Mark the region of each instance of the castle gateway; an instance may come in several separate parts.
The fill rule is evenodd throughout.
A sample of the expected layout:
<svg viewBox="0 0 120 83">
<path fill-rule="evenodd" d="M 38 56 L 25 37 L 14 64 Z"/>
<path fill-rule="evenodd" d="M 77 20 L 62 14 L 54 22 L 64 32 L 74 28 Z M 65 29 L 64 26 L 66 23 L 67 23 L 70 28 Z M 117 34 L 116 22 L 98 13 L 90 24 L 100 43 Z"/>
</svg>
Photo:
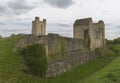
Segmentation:
<svg viewBox="0 0 120 83">
<path fill-rule="evenodd" d="M 105 45 L 105 25 L 103 21 L 101 20 L 97 23 L 93 23 L 92 18 L 85 18 L 83 19 L 78 19 L 74 22 L 73 29 L 73 37 L 76 38 L 82 39 L 87 41 L 89 38 L 90 44 L 90 49 L 96 49 L 94 48 L 104 47 Z"/>
</svg>

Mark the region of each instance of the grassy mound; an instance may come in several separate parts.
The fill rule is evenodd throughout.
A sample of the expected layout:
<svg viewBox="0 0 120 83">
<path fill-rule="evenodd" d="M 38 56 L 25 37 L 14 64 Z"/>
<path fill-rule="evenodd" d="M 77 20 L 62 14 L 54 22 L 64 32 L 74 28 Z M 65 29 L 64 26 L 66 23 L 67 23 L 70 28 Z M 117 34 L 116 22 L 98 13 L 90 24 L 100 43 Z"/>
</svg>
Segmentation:
<svg viewBox="0 0 120 83">
<path fill-rule="evenodd" d="M 84 80 L 84 81 L 80 83 L 120 83 L 120 57 L 119 57 L 110 63 L 105 67 L 99 71 L 97 72 L 92 75 L 91 75 L 85 79 Z"/>
<path fill-rule="evenodd" d="M 115 57 L 114 57 L 113 61 L 112 61 L 107 65 L 99 71 L 94 73 L 95 74 L 93 74 L 89 76 L 80 83 L 120 83 L 120 58 L 119 54 L 120 50 L 120 44 L 109 44 L 108 46 L 112 53 L 107 54 L 109 55 L 113 53 L 116 53 L 113 55 L 119 55 Z"/>
</svg>

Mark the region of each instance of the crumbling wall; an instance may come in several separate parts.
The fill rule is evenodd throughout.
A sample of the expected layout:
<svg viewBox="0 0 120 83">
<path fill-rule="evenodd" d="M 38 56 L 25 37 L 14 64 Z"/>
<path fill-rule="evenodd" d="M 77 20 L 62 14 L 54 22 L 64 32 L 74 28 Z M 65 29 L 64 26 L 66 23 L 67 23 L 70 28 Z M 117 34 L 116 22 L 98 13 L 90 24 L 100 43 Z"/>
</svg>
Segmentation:
<svg viewBox="0 0 120 83">
<path fill-rule="evenodd" d="M 84 40 L 80 39 L 71 38 L 59 36 L 58 34 L 49 34 L 47 35 L 48 49 L 48 54 L 51 55 L 56 55 L 61 54 L 62 50 L 64 53 L 69 53 L 73 51 L 76 51 L 85 49 L 85 45 Z"/>
<path fill-rule="evenodd" d="M 78 51 L 80 52 L 77 51 L 75 55 L 61 60 L 57 60 L 49 64 L 47 72 L 47 77 L 50 77 L 59 75 L 67 71 L 68 71 L 73 68 L 79 66 L 79 65 L 84 63 L 88 61 L 89 60 L 91 60 L 96 58 L 99 56 L 96 56 L 94 52 L 90 52 L 88 53 L 84 51 Z"/>
<path fill-rule="evenodd" d="M 16 45 L 14 49 L 14 50 L 19 49 L 33 43 L 36 43 L 41 44 L 46 47 L 46 50 L 48 58 L 48 62 L 49 66 L 48 64 L 47 77 L 49 77 L 59 75 L 79 65 L 84 63 L 89 60 L 93 59 L 98 56 L 96 56 L 91 52 L 92 53 L 86 52 L 86 48 L 84 44 L 85 44 L 84 40 L 80 39 L 77 39 L 65 37 L 60 36 L 57 34 L 49 34 L 46 36 L 41 36 L 29 35 L 25 35 Z M 51 58 L 54 56 L 56 58 Z"/>
</svg>

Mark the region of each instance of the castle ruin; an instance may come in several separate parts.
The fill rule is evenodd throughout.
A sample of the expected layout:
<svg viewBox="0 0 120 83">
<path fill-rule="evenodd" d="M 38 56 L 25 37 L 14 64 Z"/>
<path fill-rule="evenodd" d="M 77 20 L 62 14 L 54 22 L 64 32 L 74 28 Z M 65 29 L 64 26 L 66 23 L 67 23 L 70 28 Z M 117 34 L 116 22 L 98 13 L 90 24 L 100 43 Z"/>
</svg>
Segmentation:
<svg viewBox="0 0 120 83">
<path fill-rule="evenodd" d="M 84 40 L 85 45 L 86 43 L 85 49 L 87 47 L 91 49 L 91 50 L 95 50 L 93 49 L 98 48 L 105 47 L 105 25 L 103 21 L 101 20 L 97 23 L 93 23 L 92 18 L 85 18 L 83 19 L 78 19 L 74 22 L 73 27 L 73 39 L 79 39 Z M 44 18 L 43 21 L 39 21 L 39 17 L 35 17 L 35 21 L 32 22 L 32 34 L 38 36 L 45 35 L 46 33 L 46 21 Z M 88 44 L 89 42 L 89 45 L 86 44 Z"/>
<path fill-rule="evenodd" d="M 15 49 L 17 49 L 25 47 L 27 45 L 29 45 L 34 42 L 35 43 L 43 45 L 45 47 L 47 56 L 48 58 L 48 62 L 47 77 L 49 77 L 59 75 L 71 69 L 72 68 L 84 63 L 89 60 L 92 60 L 96 58 L 102 56 L 100 55 L 96 55 L 95 50 L 97 48 L 104 48 L 105 46 L 105 26 L 104 22 L 100 20 L 98 23 L 93 23 L 92 18 L 77 19 L 74 23 L 73 26 L 73 38 L 65 37 L 61 36 L 58 34 L 54 34 L 50 33 L 46 35 L 46 20 L 41 21 L 40 22 L 38 16 L 37 18 L 36 16 L 35 21 L 32 22 L 32 34 L 24 36 L 24 38 L 20 40 L 18 44 L 16 45 Z"/>
<path fill-rule="evenodd" d="M 105 46 L 105 27 L 104 29 L 105 25 L 104 23 L 101 19 L 98 23 L 93 23 L 92 18 L 86 18 L 82 19 L 78 19 L 74 22 L 73 29 L 73 37 L 76 38 L 82 39 L 87 41 L 89 38 L 90 44 L 90 49 L 93 49 L 103 47 Z"/>
</svg>

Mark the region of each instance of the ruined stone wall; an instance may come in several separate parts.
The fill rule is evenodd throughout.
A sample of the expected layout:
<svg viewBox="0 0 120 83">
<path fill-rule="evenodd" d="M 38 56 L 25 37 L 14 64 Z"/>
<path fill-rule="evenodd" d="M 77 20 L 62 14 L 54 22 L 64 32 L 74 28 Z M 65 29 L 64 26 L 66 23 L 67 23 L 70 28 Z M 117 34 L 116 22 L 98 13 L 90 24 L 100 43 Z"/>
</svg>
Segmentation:
<svg viewBox="0 0 120 83">
<path fill-rule="evenodd" d="M 80 39 L 71 38 L 59 36 L 58 34 L 48 34 L 47 38 L 48 36 L 48 54 L 51 55 L 56 55 L 61 54 L 62 51 L 68 54 L 73 51 L 81 50 L 85 49 L 85 45 L 84 40 Z"/>
<path fill-rule="evenodd" d="M 88 37 L 85 36 L 89 34 L 90 40 L 90 44 L 89 48 L 92 50 L 94 50 L 96 48 L 104 47 L 105 45 L 105 31 L 104 26 L 105 26 L 103 21 L 99 21 L 98 23 L 93 23 L 92 19 L 88 22 L 90 23 L 85 24 L 87 23 L 83 23 L 76 25 L 78 24 L 74 25 L 73 26 L 73 36 L 74 38 L 83 39 L 86 41 L 88 40 Z M 86 22 L 90 19 L 84 19 L 82 20 L 83 21 L 79 20 L 80 21 L 82 22 L 82 21 Z M 88 32 L 85 31 L 88 29 Z M 80 23 L 78 22 L 74 21 L 77 23 Z M 87 41 L 86 44 L 88 43 Z"/>
<path fill-rule="evenodd" d="M 47 73 L 47 77 L 49 77 L 59 75 L 77 66 L 86 62 L 87 61 L 95 58 L 99 56 L 97 56 L 93 53 L 95 52 L 88 52 L 87 53 L 86 48 L 84 44 L 84 41 L 81 39 L 77 39 L 64 37 L 60 36 L 57 34 L 49 34 L 45 36 L 26 35 L 15 45 L 15 46 L 14 50 L 22 48 L 30 44 L 35 43 L 41 44 L 46 47 L 46 49 L 48 60 L 49 65 L 48 66 Z M 61 51 L 61 49 L 64 53 L 62 55 Z M 63 51 L 63 47 L 65 47 L 64 49 Z M 55 56 L 54 57 L 54 58 L 51 57 Z M 62 46 L 62 50 L 61 48 Z"/>
<path fill-rule="evenodd" d="M 49 34 L 45 36 L 26 35 L 21 39 L 15 46 L 14 50 L 22 48 L 30 44 L 34 43 L 43 44 L 41 45 L 45 46 L 48 59 L 49 65 L 47 73 L 48 78 L 50 76 L 55 76 L 60 74 L 70 69 L 74 66 L 84 62 L 84 59 L 81 57 L 86 57 L 84 56 L 79 57 L 77 56 L 82 54 L 80 53 L 85 50 L 85 48 L 84 41 L 80 39 L 77 39 L 65 37 L 60 36 L 57 34 Z M 54 56 L 56 58 L 51 58 Z"/>
<path fill-rule="evenodd" d="M 94 29 L 93 32 L 94 36 L 93 36 L 95 40 L 95 48 L 104 47 L 105 43 L 105 35 L 103 34 L 105 34 L 104 30 L 105 32 L 104 27 L 104 23 L 102 22 L 103 23 L 100 22 L 92 24 L 94 25 Z"/>
<path fill-rule="evenodd" d="M 95 47 L 94 44 L 94 37 L 93 28 L 93 24 L 92 19 L 89 24 L 89 30 L 90 42 L 90 49 L 93 49 Z"/>
<path fill-rule="evenodd" d="M 105 26 L 104 22 L 100 20 L 98 23 L 98 27 L 100 28 L 101 32 L 100 38 L 101 42 L 101 46 L 104 47 L 105 47 L 106 42 L 105 41 Z"/>
<path fill-rule="evenodd" d="M 92 50 L 94 50 L 96 47 L 96 39 L 95 38 L 96 34 L 94 30 L 95 27 L 94 26 L 92 20 L 91 20 L 89 24 L 86 25 L 86 24 L 75 26 L 74 26 L 73 30 L 74 38 L 82 39 L 87 40 L 89 40 L 87 39 L 89 38 L 84 36 L 87 35 L 90 37 L 90 47 L 88 47 Z M 85 31 L 88 29 L 88 32 Z M 87 43 L 88 43 L 88 42 L 87 41 Z"/>
<path fill-rule="evenodd" d="M 73 29 L 73 37 L 75 38 L 84 39 L 84 35 L 85 35 L 84 31 L 85 29 L 89 29 L 89 25 L 77 25 L 79 26 L 74 26 Z"/>
<path fill-rule="evenodd" d="M 101 34 L 102 34 L 100 29 L 98 23 L 94 23 L 94 31 L 95 37 L 94 35 L 95 41 L 95 47 L 98 48 L 98 47 L 102 47 L 101 40 Z"/>
<path fill-rule="evenodd" d="M 68 57 L 64 59 L 58 59 L 55 61 L 49 64 L 47 72 L 47 77 L 50 77 L 59 75 L 67 71 L 68 71 L 73 68 L 79 66 L 79 65 L 84 63 L 88 61 L 88 60 L 92 60 L 100 56 L 95 55 L 95 53 L 93 52 L 80 51 L 78 52 L 76 52 L 76 54 L 74 56 Z"/>
</svg>

